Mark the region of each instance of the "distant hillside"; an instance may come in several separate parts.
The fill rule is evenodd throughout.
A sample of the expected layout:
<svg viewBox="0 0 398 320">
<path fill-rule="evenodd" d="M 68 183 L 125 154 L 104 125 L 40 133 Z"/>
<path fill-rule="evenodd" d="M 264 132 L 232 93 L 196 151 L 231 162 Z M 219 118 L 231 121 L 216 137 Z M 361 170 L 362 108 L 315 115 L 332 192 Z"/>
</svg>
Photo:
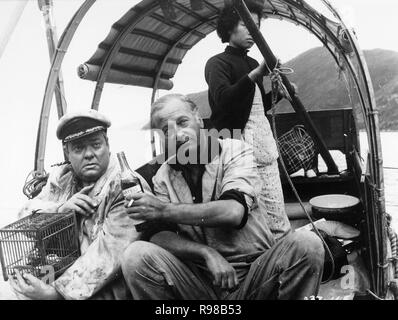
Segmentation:
<svg viewBox="0 0 398 320">
<path fill-rule="evenodd" d="M 344 78 L 340 76 L 335 61 L 327 50 L 322 47 L 318 47 L 305 52 L 288 62 L 283 64 L 294 69 L 294 74 L 289 75 L 289 79 L 298 85 L 300 99 L 308 110 L 350 107 L 350 100 Z M 377 49 L 363 52 L 368 65 L 375 92 L 376 102 L 380 112 L 380 124 L 382 130 L 398 130 L 398 53 L 393 51 Z M 205 116 L 209 115 L 207 96 L 207 91 L 191 94 L 191 98 L 200 105 L 206 105 L 205 112 Z M 293 110 L 288 102 L 281 102 L 278 108 L 278 112 L 289 112 Z"/>
</svg>

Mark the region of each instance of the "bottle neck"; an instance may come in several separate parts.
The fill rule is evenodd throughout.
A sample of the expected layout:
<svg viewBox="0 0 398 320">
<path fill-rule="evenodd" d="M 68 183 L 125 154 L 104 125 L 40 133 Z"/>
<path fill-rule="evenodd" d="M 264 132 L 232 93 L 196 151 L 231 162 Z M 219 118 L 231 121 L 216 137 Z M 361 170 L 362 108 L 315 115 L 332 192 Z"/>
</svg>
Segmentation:
<svg viewBox="0 0 398 320">
<path fill-rule="evenodd" d="M 119 161 L 120 166 L 122 171 L 131 171 L 131 170 L 128 163 L 126 158 L 124 152 L 120 152 L 116 154 Z"/>
</svg>

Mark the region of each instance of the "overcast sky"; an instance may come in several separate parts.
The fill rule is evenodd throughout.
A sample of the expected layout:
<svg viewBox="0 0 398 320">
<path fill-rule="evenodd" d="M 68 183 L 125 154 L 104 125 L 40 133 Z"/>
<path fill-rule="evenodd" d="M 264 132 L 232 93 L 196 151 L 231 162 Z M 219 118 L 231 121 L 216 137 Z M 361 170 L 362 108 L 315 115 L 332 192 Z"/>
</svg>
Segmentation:
<svg viewBox="0 0 398 320">
<path fill-rule="evenodd" d="M 29 0 L 0 60 L 0 118 L 2 122 L 0 129 L 0 137 L 3 148 L 0 160 L 0 167 L 3 171 L 3 182 L 0 187 L 0 208 L 18 208 L 24 199 L 21 192 L 25 177 L 29 171 L 33 169 L 34 153 L 38 123 L 43 95 L 50 64 L 42 17 L 36 0 Z M 90 58 L 99 43 L 108 33 L 112 23 L 119 19 L 124 13 L 139 1 L 121 0 L 97 0 L 79 28 L 66 56 L 62 67 L 65 83 L 66 101 L 71 111 L 90 107 L 94 86 L 92 82 L 79 79 L 76 74 L 76 67 Z M 150 159 L 150 148 L 147 134 L 137 130 L 148 121 L 150 90 L 116 85 L 106 85 L 99 110 L 110 115 L 115 129 L 111 135 L 112 151 L 126 150 L 132 166 L 136 167 Z M 382 48 L 398 51 L 398 41 L 395 33 L 398 29 L 398 20 L 396 16 L 398 5 L 397 0 L 331 0 L 356 31 L 362 49 Z M 283 21 L 275 20 L 265 20 L 262 26 L 263 33 L 274 52 L 282 61 L 286 61 L 311 48 L 321 45 L 318 40 L 303 29 Z M 203 40 L 188 53 L 174 80 L 175 84 L 173 92 L 190 93 L 206 89 L 203 74 L 203 68 L 206 61 L 210 56 L 223 50 L 223 46 L 214 33 Z M 54 14 L 59 36 L 73 14 L 81 4 L 83 0 L 54 0 Z M 46 169 L 50 170 L 49 165 L 61 160 L 60 144 L 55 138 L 56 115 L 54 111 L 51 115 L 46 160 Z M 0 0 L 0 39 L 15 9 L 22 0 Z M 307 1 L 318 8 L 319 0 Z M 258 59 L 258 52 L 253 50 L 252 55 Z M 121 135 L 129 139 L 120 139 Z"/>
</svg>

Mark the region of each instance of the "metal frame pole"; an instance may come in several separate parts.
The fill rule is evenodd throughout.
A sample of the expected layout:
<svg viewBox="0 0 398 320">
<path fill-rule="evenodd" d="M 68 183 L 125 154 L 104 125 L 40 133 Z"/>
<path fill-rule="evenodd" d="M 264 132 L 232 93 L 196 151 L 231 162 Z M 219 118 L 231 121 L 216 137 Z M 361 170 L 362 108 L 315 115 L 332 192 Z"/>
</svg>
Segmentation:
<svg viewBox="0 0 398 320">
<path fill-rule="evenodd" d="M 47 81 L 43 100 L 37 137 L 34 168 L 35 172 L 44 173 L 44 160 L 48 127 L 49 117 L 53 96 L 59 74 L 61 64 L 72 39 L 76 31 L 82 20 L 88 11 L 95 2 L 97 0 L 86 0 L 74 15 L 65 29 L 60 39 L 52 60 L 52 64 Z"/>
<path fill-rule="evenodd" d="M 328 0 L 322 0 L 329 9 L 342 23 L 347 32 L 348 39 L 353 45 L 353 50 L 356 57 L 360 63 L 360 72 L 366 91 L 368 106 L 363 102 L 363 107 L 365 114 L 365 118 L 368 122 L 367 132 L 371 158 L 369 162 L 372 181 L 375 185 L 373 189 L 376 199 L 375 218 L 379 225 L 380 230 L 377 230 L 379 240 L 379 249 L 382 254 L 378 253 L 378 277 L 379 282 L 376 290 L 378 295 L 384 296 L 388 289 L 388 269 L 384 267 L 388 264 L 387 255 L 387 241 L 388 237 L 387 230 L 387 222 L 385 206 L 383 163 L 379 123 L 378 110 L 377 111 L 375 96 L 371 79 L 363 53 L 360 49 L 354 33 L 344 23 L 340 15 Z"/>
<path fill-rule="evenodd" d="M 55 24 L 53 20 L 52 10 L 53 4 L 53 0 L 38 0 L 39 9 L 41 10 L 45 22 L 47 41 L 50 59 L 50 62 L 54 55 L 58 41 Z M 62 74 L 60 69 L 59 74 L 57 81 L 55 93 L 58 115 L 59 119 L 65 114 L 67 106 L 66 105 L 64 87 Z"/>
</svg>

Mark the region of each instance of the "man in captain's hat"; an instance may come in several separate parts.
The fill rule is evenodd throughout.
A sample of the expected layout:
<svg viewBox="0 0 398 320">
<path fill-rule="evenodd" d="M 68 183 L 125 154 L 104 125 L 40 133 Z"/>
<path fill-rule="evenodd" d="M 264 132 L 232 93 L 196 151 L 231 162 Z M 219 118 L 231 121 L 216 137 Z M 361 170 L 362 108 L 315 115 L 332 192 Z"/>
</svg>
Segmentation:
<svg viewBox="0 0 398 320">
<path fill-rule="evenodd" d="M 68 161 L 64 164 L 57 167 L 50 175 L 46 185 L 36 198 L 27 202 L 20 212 L 21 217 L 32 213 L 32 211 L 65 213 L 75 211 L 77 216 L 81 256 L 56 280 L 49 286 L 31 275 L 17 275 L 16 279 L 11 280 L 11 285 L 18 296 L 33 299 L 87 299 L 91 298 L 122 299 L 130 297 L 120 273 L 120 258 L 125 248 L 133 241 L 137 239 L 138 235 L 131 220 L 126 213 L 120 185 L 120 170 L 116 160 L 111 156 L 107 134 L 107 130 L 112 124 L 105 116 L 94 110 L 67 114 L 60 119 L 57 129 L 57 136 L 62 142 L 65 155 Z M 150 191 L 149 187 L 145 180 L 140 179 L 145 190 Z"/>
</svg>

